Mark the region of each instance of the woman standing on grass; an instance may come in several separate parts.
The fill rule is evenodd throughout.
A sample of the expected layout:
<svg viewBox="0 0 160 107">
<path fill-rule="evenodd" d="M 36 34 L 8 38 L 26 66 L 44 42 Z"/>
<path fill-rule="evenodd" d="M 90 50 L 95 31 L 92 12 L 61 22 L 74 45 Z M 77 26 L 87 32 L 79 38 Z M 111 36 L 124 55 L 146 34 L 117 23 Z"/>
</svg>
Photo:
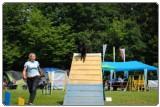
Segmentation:
<svg viewBox="0 0 160 107">
<path fill-rule="evenodd" d="M 29 57 L 28 61 L 24 64 L 23 75 L 24 79 L 27 79 L 27 83 L 29 90 L 30 96 L 28 102 L 29 105 L 32 105 L 36 95 L 36 91 L 40 78 L 42 75 L 42 74 L 41 70 L 39 66 L 39 62 L 37 61 L 36 60 L 36 55 L 34 53 L 30 53 L 29 56 Z"/>
</svg>

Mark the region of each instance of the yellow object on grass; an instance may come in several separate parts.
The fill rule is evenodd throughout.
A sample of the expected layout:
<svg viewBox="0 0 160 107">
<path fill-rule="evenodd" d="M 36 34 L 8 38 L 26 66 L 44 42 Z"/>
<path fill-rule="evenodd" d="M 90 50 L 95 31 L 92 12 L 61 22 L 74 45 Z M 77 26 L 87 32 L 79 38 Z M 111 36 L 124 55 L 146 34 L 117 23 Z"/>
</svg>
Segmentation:
<svg viewBox="0 0 160 107">
<path fill-rule="evenodd" d="M 24 99 L 20 97 L 18 99 L 18 105 L 24 105 Z"/>
</svg>

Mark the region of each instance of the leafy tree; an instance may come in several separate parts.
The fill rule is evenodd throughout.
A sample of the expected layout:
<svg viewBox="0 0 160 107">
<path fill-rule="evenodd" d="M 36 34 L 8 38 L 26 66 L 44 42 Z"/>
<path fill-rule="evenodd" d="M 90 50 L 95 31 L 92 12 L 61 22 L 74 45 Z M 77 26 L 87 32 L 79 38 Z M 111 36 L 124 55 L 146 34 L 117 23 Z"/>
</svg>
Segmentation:
<svg viewBox="0 0 160 107">
<path fill-rule="evenodd" d="M 142 37 L 141 41 L 142 40 L 145 43 L 146 47 L 144 50 L 140 50 L 144 52 L 138 57 L 142 57 L 142 55 L 145 62 L 151 65 L 155 62 L 158 62 L 158 29 L 158 5 L 155 3 L 132 3 L 130 4 L 123 4 L 117 5 L 122 8 L 121 9 L 120 11 L 123 17 L 127 19 L 129 18 L 136 21 L 140 28 L 141 33 Z"/>
<path fill-rule="evenodd" d="M 27 49 L 25 53 L 30 53 L 31 51 L 36 53 L 40 61 L 43 65 L 44 66 L 52 66 L 54 65 L 58 67 L 62 67 L 66 64 L 71 61 L 71 57 L 74 50 L 75 50 L 74 39 L 71 33 L 70 32 L 70 26 L 64 24 L 59 26 L 52 26 L 52 22 L 48 19 L 42 15 L 41 11 L 34 9 L 35 10 L 31 10 L 28 17 L 29 18 L 29 22 L 27 22 L 24 26 L 22 34 L 24 39 L 24 42 L 25 44 L 23 48 Z"/>
<path fill-rule="evenodd" d="M 37 54 L 37 59 L 40 63 L 42 67 L 59 67 L 65 69 L 69 69 L 71 62 L 73 53 L 77 52 L 77 48 L 81 43 L 85 43 L 87 47 L 87 51 L 95 53 L 102 52 L 102 44 L 108 44 L 106 56 L 105 61 L 112 61 L 113 54 L 112 47 L 115 46 L 116 48 L 116 61 L 122 61 L 119 53 L 119 48 L 126 48 L 126 60 L 137 60 L 142 61 L 148 64 L 157 64 L 158 62 L 158 8 L 157 4 L 153 3 L 102 3 L 104 4 L 98 3 L 5 3 L 3 6 L 3 66 L 5 71 L 10 69 L 17 70 L 22 70 L 24 62 L 27 60 L 29 53 L 33 52 Z"/>
</svg>

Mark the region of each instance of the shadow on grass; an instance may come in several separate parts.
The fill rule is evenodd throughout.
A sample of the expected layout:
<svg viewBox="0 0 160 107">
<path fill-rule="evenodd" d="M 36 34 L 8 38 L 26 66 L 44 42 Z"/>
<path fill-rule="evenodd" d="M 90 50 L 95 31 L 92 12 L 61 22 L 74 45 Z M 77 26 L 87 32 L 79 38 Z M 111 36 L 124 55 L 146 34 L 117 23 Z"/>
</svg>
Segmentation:
<svg viewBox="0 0 160 107">
<path fill-rule="evenodd" d="M 57 101 L 58 104 L 63 105 L 63 101 Z"/>
</svg>

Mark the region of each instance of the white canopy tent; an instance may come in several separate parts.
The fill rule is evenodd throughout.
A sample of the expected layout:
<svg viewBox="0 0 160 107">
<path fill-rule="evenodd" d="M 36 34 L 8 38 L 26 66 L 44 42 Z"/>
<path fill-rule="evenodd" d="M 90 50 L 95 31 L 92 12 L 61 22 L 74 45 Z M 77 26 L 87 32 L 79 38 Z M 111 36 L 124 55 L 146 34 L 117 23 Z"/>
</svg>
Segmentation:
<svg viewBox="0 0 160 107">
<path fill-rule="evenodd" d="M 51 82 L 51 86 L 53 86 L 51 88 L 56 90 L 59 89 L 64 89 L 65 85 L 68 80 L 67 72 L 63 70 L 61 70 L 57 68 L 42 68 L 42 70 L 45 76 L 46 80 Z"/>
</svg>

